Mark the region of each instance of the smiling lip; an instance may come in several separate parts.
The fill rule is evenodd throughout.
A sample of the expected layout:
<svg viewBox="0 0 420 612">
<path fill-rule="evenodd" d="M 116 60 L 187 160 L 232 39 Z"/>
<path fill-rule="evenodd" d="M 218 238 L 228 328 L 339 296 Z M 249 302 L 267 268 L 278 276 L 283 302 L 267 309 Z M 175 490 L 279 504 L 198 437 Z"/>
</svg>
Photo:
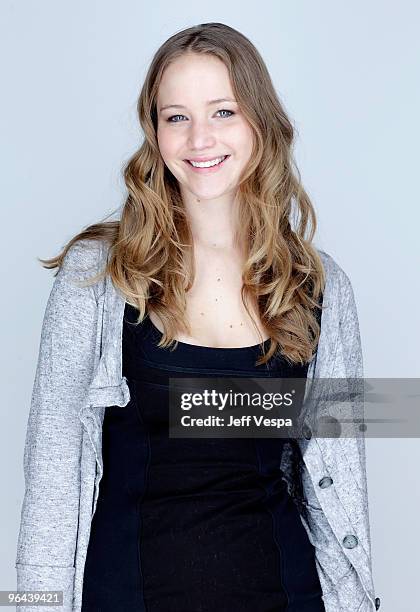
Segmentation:
<svg viewBox="0 0 420 612">
<path fill-rule="evenodd" d="M 212 174 L 219 171 L 230 157 L 230 155 L 225 156 L 220 156 L 221 158 L 224 157 L 223 161 L 215 165 L 208 167 L 196 167 L 191 164 L 189 160 L 183 160 L 188 166 L 190 170 L 196 173 L 201 174 Z M 199 160 L 202 161 L 211 161 L 218 158 L 211 158 L 207 160 Z M 192 160 L 195 161 L 197 160 Z"/>
<path fill-rule="evenodd" d="M 219 158 L 224 157 L 226 156 L 224 155 L 214 155 L 216 156 L 208 157 L 190 158 L 183 161 L 203 162 L 212 161 Z"/>
</svg>

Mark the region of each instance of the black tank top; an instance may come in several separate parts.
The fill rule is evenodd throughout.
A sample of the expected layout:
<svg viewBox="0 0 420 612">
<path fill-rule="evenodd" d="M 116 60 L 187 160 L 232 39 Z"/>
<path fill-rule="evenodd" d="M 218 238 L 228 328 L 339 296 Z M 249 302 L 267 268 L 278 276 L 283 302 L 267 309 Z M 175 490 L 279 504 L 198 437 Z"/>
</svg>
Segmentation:
<svg viewBox="0 0 420 612">
<path fill-rule="evenodd" d="M 291 366 L 281 357 L 256 367 L 255 362 L 260 353 L 260 345 L 237 348 L 213 348 L 179 342 L 175 350 L 159 348 L 157 344 L 162 335 L 148 317 L 138 326 L 134 325 L 139 311 L 126 303 L 123 330 L 123 375 L 127 377 L 131 398 L 126 407 L 111 406 L 105 409 L 102 440 L 104 469 L 96 510 L 93 517 L 84 573 L 82 612 L 120 612 L 325 612 L 315 560 L 315 552 L 300 518 L 298 510 L 288 493 L 280 466 L 284 438 L 168 438 L 168 378 L 202 376 L 244 376 L 306 377 L 308 366 Z"/>
</svg>

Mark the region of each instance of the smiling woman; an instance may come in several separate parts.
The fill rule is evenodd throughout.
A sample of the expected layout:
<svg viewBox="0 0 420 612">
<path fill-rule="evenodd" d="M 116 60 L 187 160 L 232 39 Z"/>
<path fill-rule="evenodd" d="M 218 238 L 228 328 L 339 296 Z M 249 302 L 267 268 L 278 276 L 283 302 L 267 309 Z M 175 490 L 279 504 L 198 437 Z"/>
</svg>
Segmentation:
<svg viewBox="0 0 420 612">
<path fill-rule="evenodd" d="M 159 110 L 157 135 L 160 153 L 166 165 L 178 182 L 182 199 L 191 219 L 197 219 L 195 199 L 212 200 L 217 207 L 232 209 L 236 191 L 241 175 L 247 166 L 253 151 L 254 138 L 251 126 L 236 101 L 228 70 L 224 62 L 213 55 L 188 52 L 182 55 L 170 63 L 164 72 L 158 89 L 157 102 Z M 182 114 L 172 115 L 173 109 L 182 110 Z M 220 92 L 219 98 L 213 95 Z M 199 234 L 206 232 L 204 227 Z"/>
<path fill-rule="evenodd" d="M 350 280 L 330 255 L 312 245 L 316 224 L 315 211 L 294 169 L 292 150 L 294 132 L 258 50 L 243 34 L 222 23 L 201 24 L 174 34 L 155 53 L 140 94 L 137 111 L 146 138 L 124 168 L 127 197 L 119 221 L 95 223 L 76 235 L 56 258 L 42 261 L 47 268 L 59 268 L 45 313 L 25 447 L 25 491 L 16 561 L 19 590 L 63 590 L 62 612 L 169 612 L 230 612 L 235 609 L 245 612 L 369 612 L 380 604 L 373 592 L 364 439 L 316 439 L 317 423 L 303 409 L 298 438 L 206 437 L 169 437 L 169 384 L 172 377 L 294 378 L 298 379 L 362 377 L 362 356 L 356 306 Z M 356 399 L 349 401 L 349 420 L 361 417 Z"/>
</svg>

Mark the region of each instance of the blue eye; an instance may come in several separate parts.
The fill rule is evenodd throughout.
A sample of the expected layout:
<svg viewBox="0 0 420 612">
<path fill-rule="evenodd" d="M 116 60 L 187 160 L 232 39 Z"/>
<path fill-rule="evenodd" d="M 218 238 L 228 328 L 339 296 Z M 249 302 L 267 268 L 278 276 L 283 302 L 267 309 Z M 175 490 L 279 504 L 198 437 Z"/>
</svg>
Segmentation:
<svg viewBox="0 0 420 612">
<path fill-rule="evenodd" d="M 174 118 L 181 117 L 186 117 L 183 115 L 173 115 L 167 119 L 168 122 L 177 123 L 181 121 L 173 121 Z M 230 115 L 226 117 L 226 116 L 222 118 L 229 118 L 230 116 L 235 114 L 234 112 L 226 109 L 222 109 L 216 112 L 221 113 L 221 112 L 230 113 Z"/>
<path fill-rule="evenodd" d="M 233 115 L 234 113 L 235 112 L 226 109 L 222 109 L 222 110 L 216 112 L 226 112 L 231 114 L 229 116 Z M 228 117 L 224 117 L 227 118 L 228 118 Z"/>
</svg>

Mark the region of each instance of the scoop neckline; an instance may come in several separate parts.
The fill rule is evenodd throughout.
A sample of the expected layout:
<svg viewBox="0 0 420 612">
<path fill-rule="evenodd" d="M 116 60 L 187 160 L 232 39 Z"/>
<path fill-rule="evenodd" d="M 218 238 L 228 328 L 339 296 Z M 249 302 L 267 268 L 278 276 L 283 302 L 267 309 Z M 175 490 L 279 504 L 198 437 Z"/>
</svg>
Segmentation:
<svg viewBox="0 0 420 612">
<path fill-rule="evenodd" d="M 204 349 L 214 351 L 237 351 L 252 350 L 254 351 L 262 345 L 259 343 L 242 347 L 215 347 L 203 345 L 199 345 L 176 340 L 177 344 L 192 349 Z M 164 335 L 156 326 L 150 318 L 150 317 L 147 313 L 146 317 L 149 322 L 150 326 L 156 335 L 160 338 Z M 264 347 L 269 343 L 270 337 L 263 342 Z"/>
</svg>

